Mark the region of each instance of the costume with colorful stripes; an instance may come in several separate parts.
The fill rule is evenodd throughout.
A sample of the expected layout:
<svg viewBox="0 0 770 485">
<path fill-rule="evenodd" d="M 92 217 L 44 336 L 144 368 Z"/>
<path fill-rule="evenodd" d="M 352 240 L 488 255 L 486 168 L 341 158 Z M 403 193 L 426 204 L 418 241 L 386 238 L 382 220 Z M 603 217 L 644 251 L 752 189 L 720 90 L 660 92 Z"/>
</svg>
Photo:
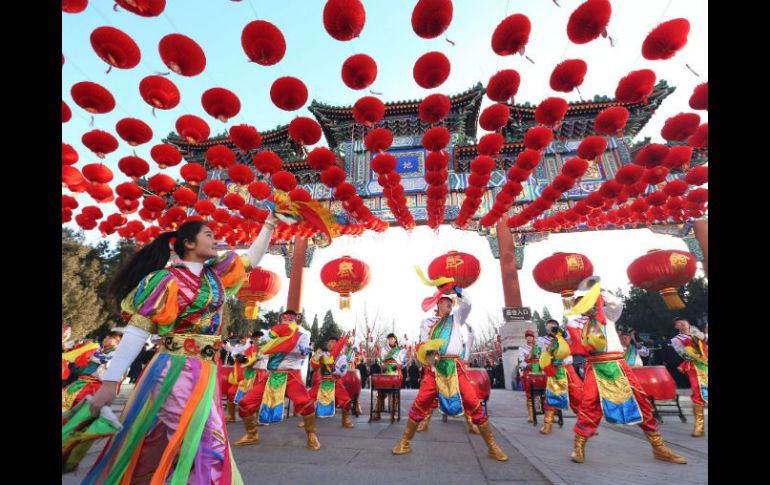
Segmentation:
<svg viewBox="0 0 770 485">
<path fill-rule="evenodd" d="M 705 338 L 697 338 L 702 335 L 697 328 L 690 326 L 690 334 L 680 333 L 671 340 L 672 346 L 684 361 L 679 365 L 678 370 L 687 375 L 691 385 L 691 397 L 693 403 L 704 407 L 708 402 L 708 348 Z"/>
<path fill-rule="evenodd" d="M 102 385 L 101 377 L 109 364 L 112 352 L 116 349 L 113 346 L 85 351 L 74 360 L 76 372 L 79 374 L 78 379 L 62 389 L 62 413 L 64 413 L 84 399 L 86 396 L 95 394 Z"/>
<path fill-rule="evenodd" d="M 345 336 L 342 340 L 338 341 L 333 350 L 323 352 L 319 359 L 310 359 L 310 366 L 320 373 L 320 379 L 314 383 L 310 391 L 310 396 L 316 403 L 316 414 L 318 418 L 334 417 L 336 406 L 346 411 L 350 410 L 351 399 L 348 392 L 342 384 L 341 379 L 348 371 L 348 358 L 341 352 L 347 340 Z"/>
<path fill-rule="evenodd" d="M 545 410 L 566 409 L 571 408 L 577 415 L 583 395 L 583 382 L 579 377 L 573 367 L 570 347 L 567 340 L 570 336 L 564 336 L 559 329 L 556 337 L 549 335 L 538 338 L 538 344 L 544 349 L 540 358 L 540 366 L 547 377 L 547 381 L 545 394 L 546 398 L 544 405 Z"/>
<path fill-rule="evenodd" d="M 230 451 L 223 413 L 218 375 L 219 363 L 221 310 L 226 298 L 236 294 L 243 282 L 246 268 L 236 253 L 231 251 L 205 263 L 200 274 L 195 274 L 184 264 L 174 264 L 146 276 L 122 302 L 122 310 L 131 316 L 129 324 L 161 336 L 160 350 L 147 365 L 124 409 L 121 418 L 123 429 L 109 441 L 96 463 L 84 480 L 82 484 L 116 484 L 165 483 L 169 478 L 172 483 L 212 484 L 226 485 L 243 483 Z"/>
</svg>

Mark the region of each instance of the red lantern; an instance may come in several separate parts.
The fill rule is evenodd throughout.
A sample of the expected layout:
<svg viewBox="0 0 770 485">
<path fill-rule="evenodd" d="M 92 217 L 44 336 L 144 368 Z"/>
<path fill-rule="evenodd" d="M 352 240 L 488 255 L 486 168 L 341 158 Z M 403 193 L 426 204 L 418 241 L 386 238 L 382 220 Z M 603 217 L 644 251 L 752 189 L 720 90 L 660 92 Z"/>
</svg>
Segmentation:
<svg viewBox="0 0 770 485">
<path fill-rule="evenodd" d="M 422 145 L 429 151 L 440 151 L 447 147 L 450 141 L 451 136 L 449 130 L 445 127 L 433 127 L 426 131 L 422 138 Z"/>
<path fill-rule="evenodd" d="M 207 123 L 199 117 L 192 115 L 183 115 L 178 118 L 175 126 L 178 133 L 190 143 L 198 143 L 209 138 L 210 133 L 210 129 Z"/>
<path fill-rule="evenodd" d="M 76 223 L 84 230 L 89 230 L 93 229 L 97 226 L 97 222 L 93 219 L 84 214 L 78 214 L 75 218 Z"/>
<path fill-rule="evenodd" d="M 577 148 L 577 153 L 578 157 L 588 160 L 592 160 L 596 159 L 602 155 L 606 149 L 607 145 L 607 141 L 604 137 L 598 136 L 589 136 L 584 139 Z"/>
<path fill-rule="evenodd" d="M 708 149 L 708 123 L 704 123 L 697 128 L 694 134 L 687 139 L 688 145 L 694 148 Z"/>
<path fill-rule="evenodd" d="M 87 217 L 97 221 L 103 217 L 103 212 L 98 207 L 94 206 L 87 206 L 82 209 L 81 213 Z"/>
<path fill-rule="evenodd" d="M 172 196 L 178 206 L 183 207 L 189 207 L 194 205 L 197 200 L 197 194 L 189 188 L 183 187 L 178 189 L 173 192 Z"/>
<path fill-rule="evenodd" d="M 681 113 L 667 119 L 661 131 L 661 136 L 668 141 L 683 141 L 695 133 L 700 123 L 700 116 L 694 113 Z"/>
<path fill-rule="evenodd" d="M 669 150 L 663 162 L 663 165 L 671 169 L 683 170 L 689 168 L 693 150 L 693 148 L 689 146 L 672 146 Z"/>
<path fill-rule="evenodd" d="M 562 168 L 561 173 L 565 175 L 574 179 L 577 179 L 583 176 L 587 170 L 589 166 L 589 162 L 580 158 L 576 157 L 570 159 L 566 162 L 564 164 Z"/>
<path fill-rule="evenodd" d="M 180 101 L 180 94 L 178 89 L 175 84 L 164 76 L 152 75 L 144 78 L 139 85 L 139 89 L 142 99 L 154 108 L 165 110 L 171 109 L 177 106 Z"/>
<path fill-rule="evenodd" d="M 646 168 L 650 168 L 663 165 L 670 149 L 667 145 L 653 143 L 645 146 L 641 149 L 640 149 L 635 158 L 634 163 Z"/>
<path fill-rule="evenodd" d="M 176 185 L 176 183 L 174 179 L 167 175 L 161 173 L 154 175 L 148 179 L 148 187 L 159 195 L 164 195 L 172 191 Z"/>
<path fill-rule="evenodd" d="M 237 298 L 244 302 L 246 306 L 244 313 L 247 319 L 253 320 L 258 317 L 259 308 L 259 304 L 269 300 L 276 296 L 280 290 L 281 286 L 281 281 L 278 275 L 268 270 L 256 267 L 248 274 L 248 282 L 241 287 L 237 294 Z"/>
<path fill-rule="evenodd" d="M 282 169 L 283 163 L 282 159 L 275 153 L 269 150 L 264 150 L 264 151 L 257 153 L 252 160 L 253 165 L 263 174 L 272 174 Z"/>
<path fill-rule="evenodd" d="M 629 116 L 629 112 L 626 108 L 618 106 L 614 106 L 605 109 L 598 114 L 595 120 L 594 128 L 597 134 L 614 135 L 622 131 L 626 124 Z"/>
<path fill-rule="evenodd" d="M 128 156 L 121 159 L 118 164 L 118 168 L 126 175 L 134 180 L 134 181 L 146 175 L 149 171 L 150 167 L 147 162 L 139 157 L 132 156 Z"/>
<path fill-rule="evenodd" d="M 422 121 L 428 124 L 434 124 L 439 122 L 445 118 L 449 114 L 451 103 L 449 97 L 443 94 L 438 93 L 432 94 L 423 99 L 419 106 L 419 116 Z"/>
<path fill-rule="evenodd" d="M 70 145 L 62 142 L 62 165 L 72 165 L 76 163 L 79 159 L 78 155 L 74 148 Z"/>
<path fill-rule="evenodd" d="M 159 44 L 159 50 L 160 56 L 165 65 L 175 73 L 185 76 L 194 76 L 199 74 L 205 69 L 206 63 L 206 58 L 202 49 L 195 41 L 188 37 L 180 34 L 169 34 L 162 38 Z"/>
<path fill-rule="evenodd" d="M 535 121 L 540 124 L 547 126 L 556 126 L 562 121 L 568 109 L 568 102 L 562 98 L 556 97 L 550 97 L 542 101 L 535 110 Z"/>
<path fill-rule="evenodd" d="M 523 141 L 524 146 L 529 149 L 536 150 L 543 150 L 550 144 L 553 138 L 553 133 L 549 128 L 537 126 L 529 129 L 525 135 Z"/>
<path fill-rule="evenodd" d="M 680 18 L 664 22 L 657 26 L 645 39 L 642 46 L 642 54 L 645 59 L 652 60 L 663 60 L 672 58 L 687 42 L 687 38 L 690 28 L 689 22 L 685 18 Z"/>
<path fill-rule="evenodd" d="M 694 90 L 692 95 L 689 100 L 689 104 L 692 109 L 699 110 L 708 110 L 708 82 L 696 86 Z"/>
<path fill-rule="evenodd" d="M 575 9 L 569 18 L 567 26 L 567 33 L 569 40 L 576 44 L 585 44 L 597 38 L 601 35 L 607 37 L 606 28 L 609 22 L 611 15 L 611 3 L 607 0 L 588 0 Z"/>
<path fill-rule="evenodd" d="M 536 284 L 546 291 L 561 294 L 563 298 L 572 297 L 580 282 L 593 274 L 594 269 L 590 260 L 582 254 L 558 252 L 544 259 L 537 264 L 533 270 L 533 274 Z"/>
<path fill-rule="evenodd" d="M 185 180 L 192 185 L 197 185 L 208 177 L 208 174 L 204 167 L 197 163 L 187 163 L 181 167 L 180 172 L 181 177 Z"/>
<path fill-rule="evenodd" d="M 495 29 L 492 36 L 491 43 L 492 48 L 495 53 L 502 56 L 516 54 L 518 53 L 523 55 L 531 30 L 531 24 L 528 18 L 522 14 L 514 14 L 503 20 Z"/>
<path fill-rule="evenodd" d="M 205 154 L 205 160 L 217 169 L 223 169 L 232 166 L 236 160 L 236 154 L 230 149 L 223 145 L 215 145 L 208 149 Z"/>
<path fill-rule="evenodd" d="M 323 171 L 335 164 L 336 156 L 332 151 L 325 147 L 318 147 L 309 152 L 306 162 L 316 171 Z"/>
<path fill-rule="evenodd" d="M 243 154 L 259 147 L 262 142 L 261 136 L 254 127 L 246 124 L 232 126 L 229 131 L 230 138 L 235 145 Z"/>
<path fill-rule="evenodd" d="M 227 122 L 229 118 L 236 116 L 239 112 L 241 107 L 240 101 L 236 95 L 232 91 L 222 88 L 211 88 L 204 92 L 201 98 L 201 102 L 204 109 L 209 115 L 223 122 Z"/>
<path fill-rule="evenodd" d="M 504 127 L 507 123 L 510 116 L 510 110 L 508 106 L 503 104 L 498 103 L 487 107 L 481 114 L 479 117 L 479 126 L 486 131 L 496 131 Z"/>
<path fill-rule="evenodd" d="M 238 210 L 245 205 L 246 201 L 239 194 L 231 193 L 226 195 L 223 199 L 223 203 L 229 209 L 233 211 L 237 211 Z"/>
<path fill-rule="evenodd" d="M 71 119 L 72 115 L 72 113 L 70 109 L 66 103 L 62 100 L 62 123 L 66 123 L 67 122 Z"/>
<path fill-rule="evenodd" d="M 370 166 L 373 171 L 379 174 L 386 174 L 391 172 L 395 169 L 397 165 L 397 161 L 395 157 L 387 153 L 381 153 L 372 159 Z"/>
<path fill-rule="evenodd" d="M 62 0 L 62 11 L 66 13 L 79 13 L 86 9 L 88 4 L 88 0 Z"/>
<path fill-rule="evenodd" d="M 649 185 L 656 185 L 664 181 L 668 175 L 670 171 L 665 167 L 661 166 L 657 166 L 652 168 L 646 169 L 642 177 L 642 182 Z"/>
<path fill-rule="evenodd" d="M 71 96 L 76 104 L 88 112 L 94 114 L 102 114 L 107 113 L 113 110 L 115 106 L 115 99 L 107 89 L 96 83 L 85 81 L 74 84 L 71 89 Z"/>
<path fill-rule="evenodd" d="M 643 102 L 647 104 L 647 98 L 651 93 L 654 88 L 656 77 L 655 73 L 651 70 L 647 69 L 644 69 L 631 72 L 620 80 L 615 92 L 615 96 L 617 101 L 625 103 L 634 103 Z"/>
<path fill-rule="evenodd" d="M 194 205 L 194 210 L 199 214 L 203 216 L 208 216 L 214 213 L 216 206 L 209 200 L 206 199 L 202 200 L 198 200 Z"/>
<path fill-rule="evenodd" d="M 388 129 L 382 128 L 376 128 L 369 132 L 366 136 L 364 141 L 365 145 L 369 151 L 374 152 L 386 151 L 391 145 L 393 141 L 393 135 Z"/>
<path fill-rule="evenodd" d="M 251 168 L 247 165 L 243 164 L 236 164 L 229 167 L 228 171 L 228 175 L 231 180 L 235 183 L 239 185 L 244 186 L 248 185 L 253 182 L 255 177 L 254 173 Z"/>
<path fill-rule="evenodd" d="M 664 302 L 669 310 L 680 310 L 686 307 L 677 294 L 677 288 L 683 286 L 694 277 L 696 270 L 696 259 L 691 253 L 677 250 L 661 250 L 653 249 L 632 262 L 627 269 L 628 278 L 633 285 L 648 291 L 658 291 L 663 298 Z"/>
<path fill-rule="evenodd" d="M 324 27 L 327 32 L 333 38 L 340 41 L 348 41 L 359 36 L 364 26 L 366 18 L 365 10 L 360 0 L 328 0 L 323 11 L 323 21 Z"/>
<path fill-rule="evenodd" d="M 539 163 L 542 157 L 542 153 L 539 151 L 530 149 L 526 149 L 517 156 L 515 163 L 515 166 L 523 170 L 530 171 L 536 167 Z"/>
<path fill-rule="evenodd" d="M 690 185 L 694 185 L 697 186 L 702 185 L 708 182 L 708 167 L 704 165 L 700 165 L 692 168 L 688 172 L 685 177 L 685 181 Z"/>
<path fill-rule="evenodd" d="M 150 127 L 146 123 L 141 120 L 133 118 L 124 118 L 116 123 L 116 131 L 120 137 L 124 140 L 131 146 L 137 146 L 146 143 L 152 139 L 153 133 Z"/>
<path fill-rule="evenodd" d="M 205 195 L 212 199 L 219 199 L 227 193 L 227 186 L 223 181 L 219 180 L 209 180 L 204 184 L 202 188 Z"/>
<path fill-rule="evenodd" d="M 128 11 L 140 16 L 147 17 L 152 17 L 159 16 L 164 11 L 166 0 L 115 0 L 117 4 Z"/>
<path fill-rule="evenodd" d="M 268 66 L 277 64 L 284 56 L 286 49 L 286 45 L 284 37 L 282 33 L 276 26 L 269 22 L 261 20 L 257 20 L 251 22 L 244 27 L 241 37 L 241 43 L 245 53 L 250 60 L 260 65 Z"/>
<path fill-rule="evenodd" d="M 182 159 L 182 155 L 175 146 L 168 144 L 158 144 L 153 147 L 150 152 L 152 158 L 159 166 L 162 169 L 169 167 L 178 165 Z"/>
<path fill-rule="evenodd" d="M 352 89 L 357 90 L 363 89 L 371 85 L 375 80 L 377 76 L 377 64 L 371 57 L 365 54 L 355 54 L 346 59 L 342 66 L 341 76 L 345 85 Z"/>
<path fill-rule="evenodd" d="M 631 185 L 638 182 L 642 176 L 644 172 L 644 168 L 640 166 L 633 164 L 629 164 L 623 166 L 617 171 L 615 176 L 615 180 L 624 185 Z"/>
<path fill-rule="evenodd" d="M 271 176 L 271 181 L 274 187 L 278 190 L 282 191 L 287 192 L 295 188 L 297 184 L 296 177 L 290 172 L 283 170 L 275 172 Z"/>
<path fill-rule="evenodd" d="M 321 269 L 321 279 L 324 285 L 331 290 L 340 294 L 340 309 L 350 308 L 350 295 L 366 287 L 370 279 L 370 270 L 368 265 L 361 261 L 347 256 L 329 262 Z"/>
<path fill-rule="evenodd" d="M 454 278 L 456 285 L 461 288 L 468 288 L 477 280 L 480 275 L 480 264 L 477 258 L 470 254 L 452 250 L 445 254 L 434 259 L 430 264 L 428 268 L 428 275 L 431 280 L 443 277 Z"/>
<path fill-rule="evenodd" d="M 121 214 L 115 213 L 107 217 L 106 221 L 115 228 L 124 226 L 128 222 L 125 216 Z"/>
<path fill-rule="evenodd" d="M 356 101 L 353 107 L 353 116 L 356 121 L 366 126 L 372 127 L 384 117 L 385 111 L 385 106 L 382 101 L 375 97 L 371 96 L 365 96 Z"/>
<path fill-rule="evenodd" d="M 113 152 L 118 148 L 118 141 L 113 136 L 107 132 L 99 130 L 93 130 L 84 134 L 81 139 L 82 143 L 93 152 L 95 153 L 98 158 L 104 158 L 105 155 Z"/>
<path fill-rule="evenodd" d="M 518 72 L 512 69 L 499 71 L 489 78 L 486 90 L 487 95 L 490 100 L 502 103 L 509 102 L 513 103 L 513 98 L 517 92 L 520 84 L 520 76 Z"/>
<path fill-rule="evenodd" d="M 331 188 L 334 188 L 340 184 L 345 181 L 346 175 L 345 171 L 341 167 L 333 166 L 326 169 L 322 172 L 320 177 L 322 182 L 327 186 Z"/>
<path fill-rule="evenodd" d="M 427 39 L 435 38 L 442 34 L 447 29 L 451 22 L 453 15 L 453 6 L 451 0 L 419 0 L 415 6 L 412 13 L 411 22 L 413 30 L 419 37 Z"/>
<path fill-rule="evenodd" d="M 308 91 L 304 83 L 299 79 L 295 77 L 286 76 L 276 79 L 273 83 L 270 90 L 270 97 L 275 106 L 286 111 L 294 111 L 303 107 L 307 101 L 308 95 Z"/>
<path fill-rule="evenodd" d="M 413 67 L 413 77 L 418 85 L 426 89 L 431 89 L 439 86 L 447 79 L 450 73 L 451 66 L 447 57 L 442 52 L 433 51 L 425 54 L 418 58 Z"/>
<path fill-rule="evenodd" d="M 114 196 L 113 192 L 111 188 L 108 184 L 91 184 L 86 188 L 86 192 L 95 200 L 99 203 L 105 203 L 110 202 L 114 200 Z"/>
<path fill-rule="evenodd" d="M 267 183 L 262 181 L 253 182 L 253 183 L 249 185 L 248 190 L 251 196 L 259 200 L 263 200 L 270 196 L 272 192 L 271 187 Z"/>
<path fill-rule="evenodd" d="M 139 63 L 141 56 L 139 48 L 131 37 L 118 29 L 107 26 L 96 28 L 91 34 L 90 39 L 93 49 L 100 58 L 111 66 L 122 69 L 129 69 L 135 67 Z"/>
<path fill-rule="evenodd" d="M 288 128 L 289 136 L 296 142 L 302 145 L 312 145 L 316 143 L 320 140 L 322 132 L 320 125 L 314 120 L 307 117 L 297 117 L 290 122 Z"/>
<path fill-rule="evenodd" d="M 110 182 L 113 178 L 113 173 L 108 167 L 100 163 L 98 164 L 88 164 L 82 167 L 82 175 L 91 183 L 101 184 Z"/>
<path fill-rule="evenodd" d="M 586 62 L 580 59 L 568 59 L 558 64 L 552 73 L 550 79 L 550 86 L 553 90 L 563 92 L 570 92 L 574 89 L 582 84 L 587 71 L 587 66 Z"/>
<path fill-rule="evenodd" d="M 138 209 L 139 205 L 139 201 L 135 199 L 133 200 L 129 200 L 118 197 L 115 202 L 116 207 L 117 207 L 121 214 L 130 214 L 134 212 Z"/>
<path fill-rule="evenodd" d="M 489 133 L 489 134 L 482 136 L 477 147 L 477 151 L 480 155 L 484 155 L 496 158 L 501 150 L 505 140 L 503 136 L 498 133 Z M 427 165 L 427 158 L 426 160 L 426 167 Z"/>
</svg>

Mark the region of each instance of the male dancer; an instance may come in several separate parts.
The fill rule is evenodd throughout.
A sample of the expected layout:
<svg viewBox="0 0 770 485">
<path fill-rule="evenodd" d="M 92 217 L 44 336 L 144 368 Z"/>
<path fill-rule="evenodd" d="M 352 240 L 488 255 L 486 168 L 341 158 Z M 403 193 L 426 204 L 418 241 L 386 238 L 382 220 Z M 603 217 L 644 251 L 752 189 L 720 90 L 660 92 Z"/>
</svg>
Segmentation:
<svg viewBox="0 0 770 485">
<path fill-rule="evenodd" d="M 691 384 L 691 395 L 695 420 L 694 429 L 692 433 L 692 437 L 700 437 L 704 435 L 705 422 L 704 415 L 704 407 L 708 401 L 708 347 L 705 334 L 692 325 L 685 318 L 676 318 L 673 325 L 680 333 L 671 340 L 673 348 L 685 361 L 678 367 L 679 371 L 687 375 Z"/>
<path fill-rule="evenodd" d="M 121 339 L 123 334 L 121 330 L 112 330 L 104 339 L 101 348 L 95 350 L 92 354 L 86 353 L 82 354 L 76 361 L 78 374 L 78 379 L 62 389 L 62 412 L 65 412 L 84 399 L 87 395 L 93 395 L 102 385 L 102 377 L 109 365 L 113 353 Z"/>
<path fill-rule="evenodd" d="M 347 428 L 355 427 L 350 419 L 351 399 L 348 392 L 342 384 L 341 379 L 348 371 L 348 359 L 342 351 L 349 337 L 344 337 L 341 341 L 334 335 L 327 340 L 325 352 L 316 351 L 309 363 L 316 371 L 321 373 L 321 379 L 315 382 L 310 391 L 310 396 L 316 403 L 316 416 L 322 418 L 334 416 L 334 407 L 342 408 L 342 427 Z"/>
<path fill-rule="evenodd" d="M 246 348 L 240 348 L 233 355 L 235 362 L 232 372 L 228 378 L 228 387 L 226 392 L 227 402 L 227 414 L 225 420 L 228 423 L 236 421 L 235 413 L 237 402 L 241 401 L 238 395 L 240 390 L 241 396 L 245 395 L 253 386 L 256 376 L 256 371 L 253 367 L 257 360 L 257 340 L 265 335 L 262 331 L 252 332 L 251 341 Z"/>
<path fill-rule="evenodd" d="M 536 341 L 535 332 L 528 329 L 525 333 L 526 343 L 520 346 L 518 350 L 518 365 L 521 378 L 521 384 L 522 388 L 525 392 L 528 410 L 528 422 L 534 422 L 534 410 L 531 398 L 531 391 L 528 380 L 528 375 L 533 374 L 542 374 L 539 363 L 541 349 Z"/>
<path fill-rule="evenodd" d="M 540 359 L 540 367 L 547 376 L 546 393 L 546 401 L 544 405 L 544 424 L 540 431 L 543 435 L 551 432 L 556 409 L 566 410 L 569 406 L 577 415 L 582 398 L 583 390 L 583 383 L 572 366 L 571 350 L 568 342 L 569 336 L 560 329 L 558 321 L 550 320 L 546 324 L 547 335 L 538 339 L 538 345 L 543 349 Z"/>
</svg>

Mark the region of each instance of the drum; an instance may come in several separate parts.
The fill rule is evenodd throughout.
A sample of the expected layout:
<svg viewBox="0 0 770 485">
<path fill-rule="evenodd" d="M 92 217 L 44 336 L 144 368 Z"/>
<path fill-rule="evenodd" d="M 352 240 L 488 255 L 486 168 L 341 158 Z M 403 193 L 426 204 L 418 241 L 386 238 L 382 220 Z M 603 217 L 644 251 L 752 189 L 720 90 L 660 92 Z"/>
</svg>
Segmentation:
<svg viewBox="0 0 770 485">
<path fill-rule="evenodd" d="M 397 374 L 371 374 L 371 381 L 372 389 L 400 389 L 401 387 L 402 377 L 401 372 Z"/>
<path fill-rule="evenodd" d="M 527 376 L 528 384 L 531 390 L 545 390 L 547 383 L 547 376 L 544 374 L 528 374 Z"/>
<path fill-rule="evenodd" d="M 359 396 L 361 391 L 361 382 L 360 373 L 358 369 L 349 369 L 345 375 L 341 379 L 341 383 L 348 392 L 352 400 L 356 400 Z"/>
<path fill-rule="evenodd" d="M 632 367 L 631 370 L 639 381 L 646 393 L 657 401 L 668 401 L 676 399 L 676 386 L 675 382 L 665 366 L 646 366 L 644 367 Z"/>
<path fill-rule="evenodd" d="M 488 374 L 486 370 L 480 368 L 476 369 L 470 367 L 467 372 L 470 382 L 475 389 L 479 399 L 483 401 L 489 400 L 491 391 L 491 386 Z"/>
</svg>

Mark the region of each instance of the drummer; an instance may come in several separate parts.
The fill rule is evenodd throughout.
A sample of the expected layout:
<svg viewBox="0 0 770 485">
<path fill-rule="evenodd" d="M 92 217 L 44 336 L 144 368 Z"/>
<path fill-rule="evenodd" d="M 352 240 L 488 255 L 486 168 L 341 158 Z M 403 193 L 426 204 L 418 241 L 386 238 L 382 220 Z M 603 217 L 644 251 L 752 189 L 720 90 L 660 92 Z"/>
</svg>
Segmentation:
<svg viewBox="0 0 770 485">
<path fill-rule="evenodd" d="M 452 416 L 462 415 L 464 411 L 471 415 L 473 423 L 477 426 L 488 447 L 489 456 L 500 461 L 507 461 L 508 457 L 498 446 L 494 439 L 488 417 L 468 376 L 465 365 L 461 356 L 464 350 L 462 326 L 466 325 L 466 321 L 471 309 L 471 304 L 467 294 L 457 286 L 447 288 L 445 284 L 437 294 L 423 302 L 423 309 L 435 301 L 436 316 L 422 320 L 418 359 L 424 366 L 424 373 L 417 396 L 410 410 L 405 431 L 397 445 L 392 449 L 392 453 L 398 455 L 411 452 L 410 442 L 413 438 L 419 424 L 432 410 L 434 400 L 438 395 L 441 411 Z M 469 348 L 464 354 L 470 356 Z"/>
<path fill-rule="evenodd" d="M 406 349 L 400 347 L 395 333 L 388 333 L 387 338 L 388 343 L 381 351 L 381 358 L 383 362 L 382 373 L 392 375 L 397 375 L 401 376 L 401 367 L 406 363 Z M 377 396 L 377 402 L 372 415 L 372 421 L 380 420 L 380 413 L 384 406 L 385 393 L 378 391 Z"/>
<path fill-rule="evenodd" d="M 341 351 L 349 337 L 345 337 L 341 343 L 337 336 L 332 336 L 327 339 L 325 352 L 316 351 L 310 361 L 311 367 L 321 372 L 321 378 L 315 381 L 310 391 L 310 396 L 316 403 L 316 416 L 320 418 L 332 417 L 334 413 L 334 407 L 342 408 L 342 427 L 347 428 L 355 427 L 350 419 L 351 399 L 349 393 L 342 384 L 341 379 L 348 371 L 349 364 L 347 356 Z M 334 385 L 321 391 L 322 381 L 333 381 Z M 319 389 L 322 395 L 319 402 Z"/>
<path fill-rule="evenodd" d="M 678 370 L 687 375 L 691 385 L 691 396 L 695 421 L 694 429 L 692 433 L 693 438 L 703 436 L 705 431 L 704 407 L 708 402 L 708 354 L 707 335 L 693 326 L 684 318 L 676 318 L 673 323 L 679 334 L 670 340 L 674 349 L 684 361 L 679 365 Z"/>
<path fill-rule="evenodd" d="M 623 348 L 624 358 L 630 367 L 642 367 L 644 364 L 641 357 L 649 357 L 650 352 L 646 346 L 636 341 L 636 330 L 632 330 L 631 333 L 623 332 L 619 334 L 620 341 Z"/>
<path fill-rule="evenodd" d="M 529 374 L 542 374 L 539 364 L 541 349 L 536 340 L 536 336 L 534 330 L 527 330 L 525 333 L 526 343 L 520 346 L 518 350 L 518 366 L 521 377 L 521 383 L 522 387 L 525 392 L 528 410 L 528 422 L 534 422 L 534 410 L 531 398 L 531 391 L 528 380 Z"/>
</svg>

